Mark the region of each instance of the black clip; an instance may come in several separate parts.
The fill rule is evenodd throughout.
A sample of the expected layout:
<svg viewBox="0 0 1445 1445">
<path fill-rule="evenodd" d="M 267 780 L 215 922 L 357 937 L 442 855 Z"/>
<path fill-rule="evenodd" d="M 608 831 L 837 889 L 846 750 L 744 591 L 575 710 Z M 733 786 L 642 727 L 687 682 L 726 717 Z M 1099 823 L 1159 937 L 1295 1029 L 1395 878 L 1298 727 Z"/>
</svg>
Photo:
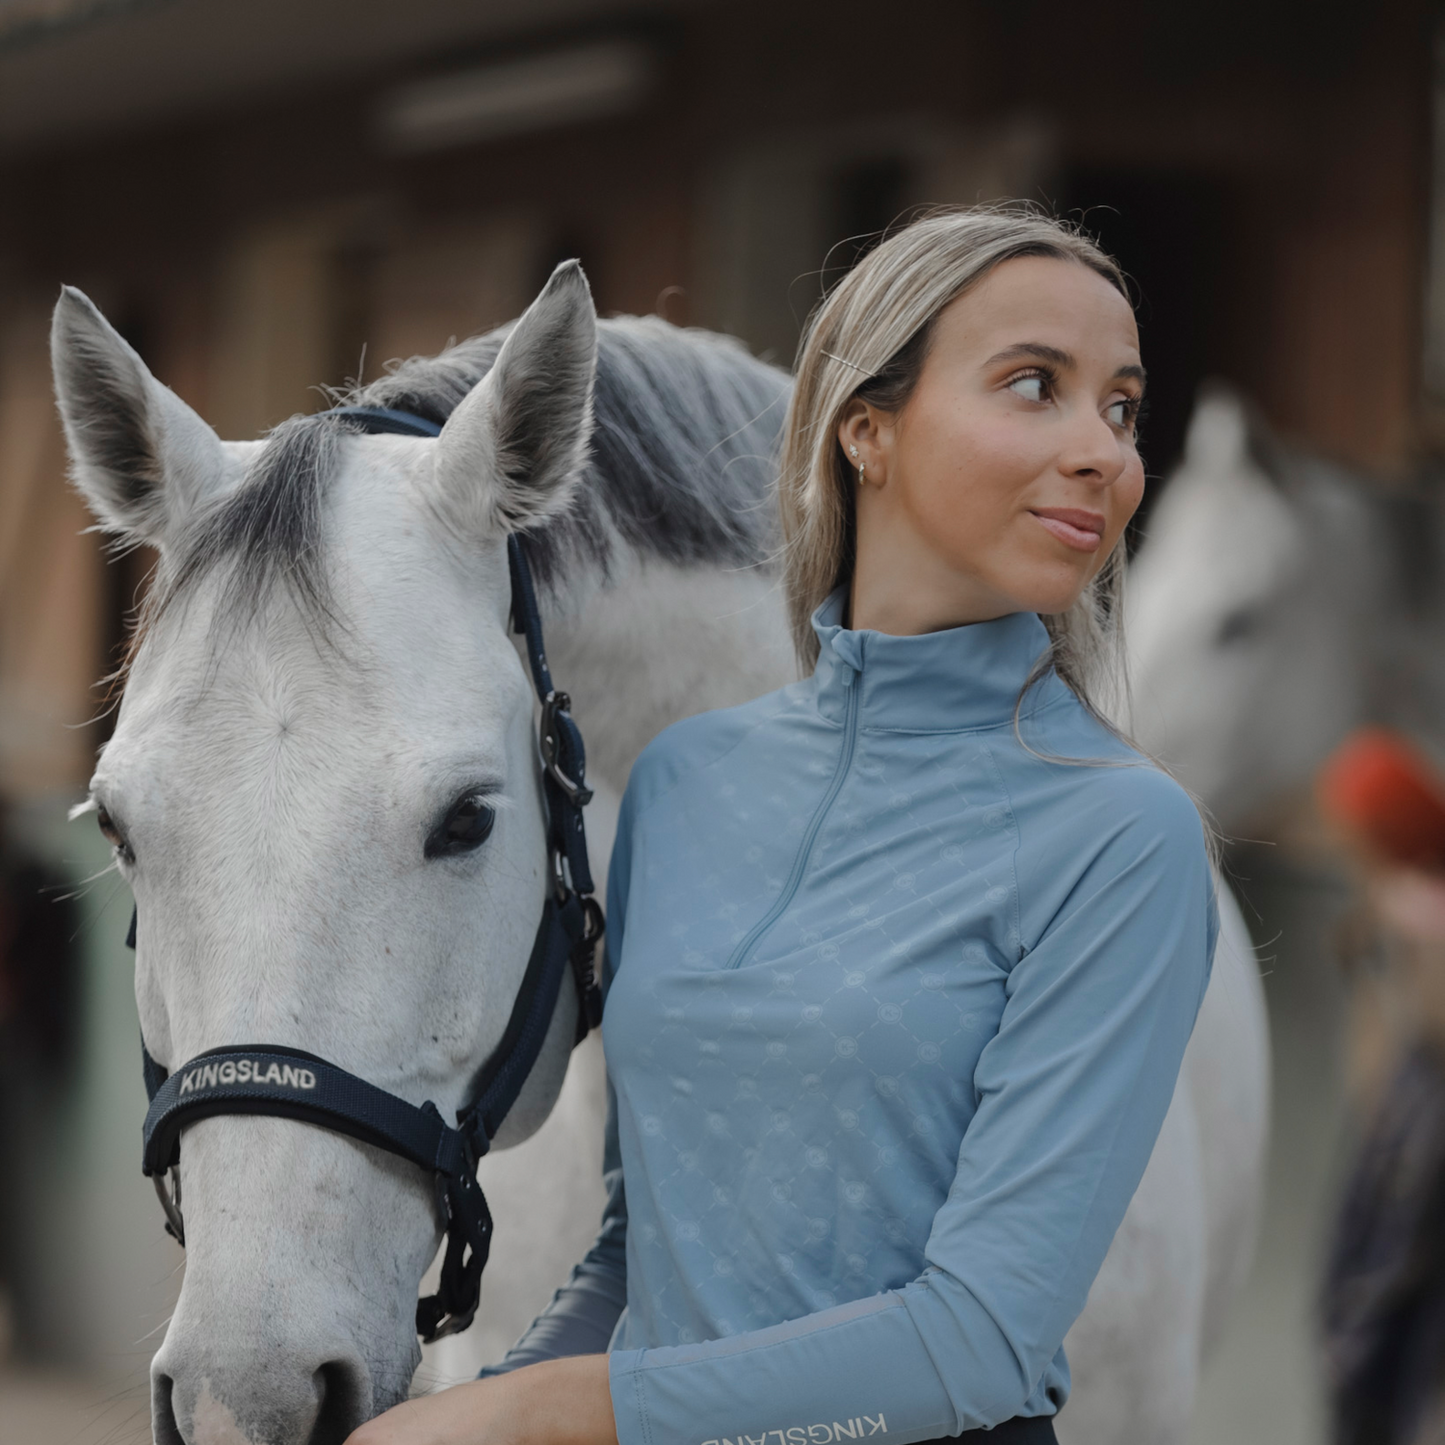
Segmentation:
<svg viewBox="0 0 1445 1445">
<path fill-rule="evenodd" d="M 605 924 L 602 910 L 596 899 L 590 896 L 578 898 L 584 913 L 584 933 L 572 951 L 571 962 L 578 994 L 579 1012 L 576 1041 L 580 1042 L 589 1030 L 600 1026 L 603 1012 L 603 997 L 595 973 L 595 951 L 604 934 Z"/>
<path fill-rule="evenodd" d="M 545 771 L 562 790 L 572 805 L 579 808 L 587 806 L 594 794 L 580 779 L 575 781 L 562 771 L 561 761 L 564 748 L 560 719 L 564 717 L 571 723 L 570 713 L 571 701 L 568 693 L 552 690 L 543 699 L 540 732 L 541 752 Z"/>
</svg>

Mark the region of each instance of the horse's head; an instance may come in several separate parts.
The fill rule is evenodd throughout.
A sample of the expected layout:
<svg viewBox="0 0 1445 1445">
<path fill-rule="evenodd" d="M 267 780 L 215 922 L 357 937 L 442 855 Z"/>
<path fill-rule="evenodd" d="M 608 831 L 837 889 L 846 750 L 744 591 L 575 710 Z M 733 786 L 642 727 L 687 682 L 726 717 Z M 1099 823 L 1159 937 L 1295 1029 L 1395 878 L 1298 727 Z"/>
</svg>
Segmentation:
<svg viewBox="0 0 1445 1445">
<path fill-rule="evenodd" d="M 1150 520 L 1145 543 L 1131 567 L 1127 595 L 1135 735 L 1194 791 L 1227 830 L 1260 823 L 1262 812 L 1307 781 L 1329 748 L 1358 717 L 1361 706 L 1361 658 L 1379 592 L 1375 525 L 1360 489 L 1332 467 L 1285 453 L 1233 395 L 1216 390 L 1201 400 L 1190 427 L 1185 458 Z"/>
<path fill-rule="evenodd" d="M 588 444 L 596 342 L 595 315 L 582 273 L 561 267 L 433 440 L 356 435 L 334 420 L 300 419 L 259 442 L 226 443 L 157 380 L 81 294 L 67 290 L 57 308 L 52 342 L 57 388 L 76 481 L 106 532 L 159 549 L 160 561 L 115 729 L 93 777 L 93 804 L 138 902 L 137 994 L 144 1037 L 152 1056 L 170 1068 L 219 1046 L 273 1043 L 309 1050 L 416 1104 L 432 1099 L 449 1120 L 503 1029 L 526 965 L 547 889 L 544 825 L 529 685 L 508 633 L 507 533 L 539 523 L 565 506 Z M 185 1129 L 181 1167 L 188 1254 L 180 1301 L 152 1370 L 154 1430 L 161 1445 L 328 1445 L 406 1394 L 419 1354 L 413 1323 L 417 1290 L 443 1228 L 432 1178 L 393 1156 L 297 1121 L 227 1115 Z M 552 1106 L 566 1066 L 577 1004 L 565 988 L 541 1060 L 503 1131 L 512 1141 L 535 1129 Z"/>
</svg>

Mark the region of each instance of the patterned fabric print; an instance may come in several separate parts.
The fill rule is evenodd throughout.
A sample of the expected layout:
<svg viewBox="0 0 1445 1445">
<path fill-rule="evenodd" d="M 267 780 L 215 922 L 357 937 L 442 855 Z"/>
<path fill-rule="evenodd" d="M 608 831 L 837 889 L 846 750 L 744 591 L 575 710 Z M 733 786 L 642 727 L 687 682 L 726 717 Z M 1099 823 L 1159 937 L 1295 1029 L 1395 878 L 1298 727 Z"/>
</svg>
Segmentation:
<svg viewBox="0 0 1445 1445">
<path fill-rule="evenodd" d="M 687 1343 L 761 1326 L 906 1282 L 923 1269 L 922 1248 L 953 1176 L 959 1143 L 976 1103 L 970 1082 L 981 1048 L 998 1027 L 1008 969 L 1018 954 L 1012 819 L 980 745 L 945 736 L 899 750 L 896 734 L 861 732 L 851 768 L 814 841 L 806 875 L 784 912 L 733 969 L 728 956 L 779 897 L 811 812 L 785 794 L 783 817 L 743 816 L 700 776 L 695 791 L 717 809 L 708 824 L 673 790 L 639 836 L 633 875 L 646 898 L 690 895 L 687 910 L 642 910 L 629 918 L 627 958 L 675 957 L 681 967 L 620 970 L 609 1003 L 608 1057 L 627 1060 L 619 1079 L 623 1155 L 644 1154 L 657 1217 L 640 1222 L 630 1237 L 629 1277 L 648 1281 L 631 1308 L 628 1340 Z M 773 718 L 752 740 L 793 761 L 822 801 L 845 739 L 799 710 Z M 727 775 L 754 762 L 730 752 Z M 782 725 L 792 747 L 776 749 Z"/>
<path fill-rule="evenodd" d="M 607 1142 L 611 1201 L 599 1243 L 503 1367 L 596 1345 L 625 1288 L 626 1308 L 612 1337 L 611 1388 L 621 1445 L 688 1445 L 865 1416 L 900 1445 L 1058 1409 L 1069 1389 L 1061 1339 L 1080 1308 L 1154 1145 L 1207 978 L 1213 946 L 1212 891 L 1198 815 L 1178 787 L 1110 736 L 1052 674 L 1030 691 L 1013 726 L 1020 691 L 1048 637 L 1032 614 L 909 639 L 840 629 L 836 597 L 815 618 L 823 651 L 812 679 L 741 708 L 694 718 L 665 732 L 638 760 L 624 801 L 609 883 L 609 980 L 604 1036 L 614 1100 Z M 1058 756 L 1118 766 L 1070 766 Z"/>
</svg>

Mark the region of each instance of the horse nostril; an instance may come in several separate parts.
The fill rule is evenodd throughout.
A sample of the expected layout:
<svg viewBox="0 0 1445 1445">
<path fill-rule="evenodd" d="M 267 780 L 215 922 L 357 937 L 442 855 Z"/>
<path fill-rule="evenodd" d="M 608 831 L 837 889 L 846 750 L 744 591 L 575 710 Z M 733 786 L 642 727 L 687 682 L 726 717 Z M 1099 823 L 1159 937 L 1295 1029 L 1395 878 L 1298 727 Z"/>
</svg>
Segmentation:
<svg viewBox="0 0 1445 1445">
<path fill-rule="evenodd" d="M 186 1445 L 175 1420 L 172 1402 L 174 1382 L 171 1377 L 162 1374 L 154 1377 L 152 1383 L 152 1417 L 154 1445 Z"/>
<path fill-rule="evenodd" d="M 360 1371 L 351 1361 L 333 1360 L 320 1367 L 312 1376 L 318 1399 L 318 1416 L 306 1445 L 342 1445 L 348 1436 L 365 1421 L 369 1413 L 366 1387 Z M 158 1436 L 156 1445 L 163 1445 Z"/>
<path fill-rule="evenodd" d="M 280 1445 L 304 1445 L 322 1445 L 343 1445 L 348 1436 L 371 1416 L 370 1378 L 359 1360 L 329 1360 L 309 1376 L 309 1391 L 305 1374 L 293 1380 L 294 1391 L 287 1402 L 277 1402 L 276 1412 L 254 1427 L 265 1441 Z M 157 1372 L 152 1377 L 151 1398 L 154 1445 L 195 1445 L 195 1441 L 182 1432 L 176 1416 L 174 1376 Z M 214 1440 L 217 1408 L 229 1424 L 221 1431 L 224 1439 L 241 1438 L 234 1435 L 236 1421 L 230 1410 L 210 1396 L 209 1374 L 202 1384 L 202 1406 L 209 1402 L 211 1410 L 207 1423 L 187 1420 L 191 1430 L 206 1440 Z M 181 1389 L 183 1411 L 187 1390 Z"/>
</svg>

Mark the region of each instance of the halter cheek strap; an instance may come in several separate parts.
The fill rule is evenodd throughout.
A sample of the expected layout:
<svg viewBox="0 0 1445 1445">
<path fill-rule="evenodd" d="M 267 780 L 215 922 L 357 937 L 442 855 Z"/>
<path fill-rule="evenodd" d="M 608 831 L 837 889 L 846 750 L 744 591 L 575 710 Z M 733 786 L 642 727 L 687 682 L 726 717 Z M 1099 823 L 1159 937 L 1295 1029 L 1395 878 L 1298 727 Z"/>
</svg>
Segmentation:
<svg viewBox="0 0 1445 1445">
<path fill-rule="evenodd" d="M 602 913 L 594 897 L 582 810 L 593 794 L 585 785 L 585 750 L 566 695 L 552 687 L 531 571 L 521 540 L 508 536 L 513 628 L 522 635 L 541 710 L 540 742 L 552 882 L 527 967 L 503 1036 L 481 1068 L 452 1128 L 430 1100 L 417 1107 L 313 1054 L 273 1044 L 227 1046 L 203 1053 L 169 1075 L 142 1044 L 143 1068 L 150 1105 L 143 1128 L 143 1172 L 152 1179 L 166 1215 L 168 1231 L 184 1245 L 179 1172 L 180 1136 L 186 1125 L 219 1113 L 285 1117 L 337 1132 L 393 1153 L 432 1173 L 448 1231 L 439 1291 L 417 1302 L 417 1331 L 425 1342 L 466 1329 L 474 1317 L 494 1225 L 474 1173 L 537 1061 L 568 972 L 572 973 L 579 1001 L 576 1043 L 600 1023 L 602 1002 L 594 971 L 595 948 L 603 933 Z M 427 437 L 439 434 L 440 425 L 426 418 L 384 408 L 343 407 L 332 413 L 365 431 Z M 137 915 L 133 913 L 126 944 L 136 945 Z"/>
</svg>

